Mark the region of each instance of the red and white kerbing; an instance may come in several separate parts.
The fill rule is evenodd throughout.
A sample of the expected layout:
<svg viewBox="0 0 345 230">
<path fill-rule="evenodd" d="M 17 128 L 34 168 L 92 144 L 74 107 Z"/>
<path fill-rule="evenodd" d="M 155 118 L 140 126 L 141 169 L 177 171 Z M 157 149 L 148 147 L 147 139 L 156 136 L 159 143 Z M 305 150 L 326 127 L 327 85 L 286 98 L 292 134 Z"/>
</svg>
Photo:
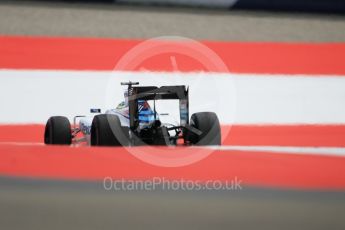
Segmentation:
<svg viewBox="0 0 345 230">
<path fill-rule="evenodd" d="M 202 43 L 217 53 L 231 72 L 215 73 L 206 72 L 200 64 L 186 57 L 180 56 L 163 55 L 152 58 L 131 72 L 114 72 L 113 68 L 122 56 L 141 41 L 137 40 L 98 39 L 92 38 L 60 38 L 0 36 L 0 96 L 1 100 L 0 131 L 0 175 L 29 176 L 77 179 L 100 179 L 105 176 L 132 178 L 137 179 L 155 176 L 168 176 L 168 178 L 213 179 L 225 180 L 233 175 L 241 178 L 245 184 L 267 186 L 302 188 L 320 188 L 345 189 L 345 50 L 345 43 L 250 43 L 203 41 Z M 206 88 L 216 81 L 221 87 L 220 92 L 228 92 L 227 84 L 230 80 L 236 84 L 236 117 L 227 117 L 232 113 L 225 108 L 217 111 L 224 131 L 232 124 L 231 132 L 223 141 L 223 145 L 207 158 L 200 162 L 183 168 L 159 168 L 139 162 L 136 158 L 127 155 L 124 149 L 116 149 L 116 156 L 111 154 L 113 150 L 106 148 L 61 148 L 41 146 L 44 123 L 49 116 L 59 114 L 71 117 L 76 114 L 83 114 L 91 107 L 104 103 L 104 91 L 109 78 L 117 78 L 121 81 L 134 78 L 151 85 L 158 81 L 175 82 L 177 78 L 192 82 L 195 78 L 200 77 L 202 71 L 202 87 Z M 191 103 L 201 104 L 196 97 L 191 99 Z M 130 170 L 117 165 L 125 163 Z M 57 167 L 57 162 L 65 167 Z M 190 151 L 185 148 L 179 151 Z"/>
</svg>

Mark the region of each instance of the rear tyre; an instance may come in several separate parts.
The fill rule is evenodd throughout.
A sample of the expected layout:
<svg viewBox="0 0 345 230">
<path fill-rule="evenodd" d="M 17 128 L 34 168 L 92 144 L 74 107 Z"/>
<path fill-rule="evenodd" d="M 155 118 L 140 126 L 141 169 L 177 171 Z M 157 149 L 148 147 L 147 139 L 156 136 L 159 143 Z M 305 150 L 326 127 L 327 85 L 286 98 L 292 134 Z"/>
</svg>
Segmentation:
<svg viewBox="0 0 345 230">
<path fill-rule="evenodd" d="M 68 118 L 61 116 L 54 116 L 49 118 L 46 124 L 45 128 L 44 139 L 44 144 L 61 145 L 70 145 L 72 141 L 71 128 L 70 122 L 69 122 Z"/>
<path fill-rule="evenodd" d="M 220 124 L 218 118 L 216 114 L 212 112 L 202 112 L 198 113 L 195 113 L 191 116 L 190 125 L 195 128 L 201 131 L 202 133 L 203 134 L 199 135 L 190 132 L 188 135 L 189 142 L 192 144 L 197 145 L 221 145 L 221 133 Z"/>
<path fill-rule="evenodd" d="M 122 127 L 118 116 L 110 114 L 103 114 L 95 116 L 92 122 L 91 129 L 91 146 L 117 146 L 128 145 L 129 142 L 128 133 L 129 130 L 128 127 Z"/>
</svg>

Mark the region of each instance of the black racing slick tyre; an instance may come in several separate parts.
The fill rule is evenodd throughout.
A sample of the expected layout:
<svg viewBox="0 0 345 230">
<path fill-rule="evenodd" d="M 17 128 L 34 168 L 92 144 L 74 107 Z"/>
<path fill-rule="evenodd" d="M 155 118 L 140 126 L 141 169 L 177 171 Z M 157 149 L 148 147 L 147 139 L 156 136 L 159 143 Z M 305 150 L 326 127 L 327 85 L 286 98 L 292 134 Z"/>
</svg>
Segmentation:
<svg viewBox="0 0 345 230">
<path fill-rule="evenodd" d="M 198 113 L 195 113 L 191 116 L 190 123 L 191 126 L 201 131 L 201 135 L 198 135 L 194 133 L 190 133 L 189 136 L 189 140 L 191 144 L 196 145 L 221 145 L 221 131 L 220 124 L 218 118 L 216 114 L 212 112 L 202 112 Z"/>
<path fill-rule="evenodd" d="M 93 119 L 91 127 L 91 146 L 127 146 L 129 142 L 128 133 L 129 130 L 128 127 L 122 127 L 120 120 L 117 115 L 107 114 L 103 114 L 99 115 L 96 115 Z"/>
<path fill-rule="evenodd" d="M 71 128 L 70 122 L 69 122 L 68 118 L 61 116 L 54 116 L 49 118 L 46 124 L 45 129 L 44 138 L 44 142 L 45 144 L 58 145 L 70 145 L 72 141 Z"/>
</svg>

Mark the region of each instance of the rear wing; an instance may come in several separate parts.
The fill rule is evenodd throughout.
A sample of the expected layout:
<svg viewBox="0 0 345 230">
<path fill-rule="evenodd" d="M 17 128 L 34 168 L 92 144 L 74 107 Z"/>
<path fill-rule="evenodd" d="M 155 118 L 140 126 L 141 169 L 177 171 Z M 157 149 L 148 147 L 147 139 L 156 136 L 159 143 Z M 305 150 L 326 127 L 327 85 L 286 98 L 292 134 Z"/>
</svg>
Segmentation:
<svg viewBox="0 0 345 230">
<path fill-rule="evenodd" d="M 155 100 L 164 100 L 175 99 L 179 100 L 180 121 L 180 125 L 185 125 L 189 124 L 189 91 L 187 87 L 183 85 L 155 87 L 156 86 L 137 86 L 133 87 L 132 84 L 128 84 L 128 95 L 129 111 L 130 125 L 130 129 L 134 131 L 139 126 L 138 100 L 154 100 L 154 114 L 156 114 L 155 105 Z"/>
</svg>

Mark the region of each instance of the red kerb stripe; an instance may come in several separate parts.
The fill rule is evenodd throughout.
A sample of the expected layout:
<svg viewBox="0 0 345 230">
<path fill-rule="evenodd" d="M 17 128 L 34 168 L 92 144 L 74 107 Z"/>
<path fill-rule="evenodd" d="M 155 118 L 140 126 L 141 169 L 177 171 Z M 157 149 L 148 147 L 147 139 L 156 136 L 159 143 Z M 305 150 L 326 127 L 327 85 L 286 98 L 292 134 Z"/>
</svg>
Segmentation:
<svg viewBox="0 0 345 230">
<path fill-rule="evenodd" d="M 345 157 L 305 155 L 282 154 L 258 152 L 224 151 L 215 151 L 206 158 L 196 163 L 187 166 L 170 168 L 154 166 L 144 162 L 131 155 L 125 148 L 120 147 L 114 148 L 79 147 L 35 146 L 20 146 L 0 144 L 0 175 L 12 176 L 85 180 L 102 180 L 106 177 L 128 180 L 149 179 L 157 177 L 173 180 L 186 180 L 205 181 L 210 180 L 231 181 L 236 177 L 241 180 L 243 186 L 249 185 L 275 187 L 306 189 L 345 189 Z M 149 154 L 164 154 L 172 149 L 159 147 Z M 196 150 L 182 147 L 173 151 L 177 154 Z"/>
<path fill-rule="evenodd" d="M 18 36 L 0 36 L 0 68 L 19 69 L 45 69 L 74 70 L 113 70 L 116 64 L 125 53 L 143 40 L 138 40 L 87 38 L 27 37 Z M 236 73 L 260 73 L 283 74 L 306 74 L 345 75 L 345 43 L 277 43 L 233 42 L 203 41 L 202 43 L 214 51 L 224 62 L 230 71 Z M 173 71 L 173 67 L 169 57 L 172 55 L 159 55 L 146 61 L 136 68 L 135 71 L 143 68 L 148 70 Z M 206 70 L 196 61 L 191 58 L 187 58 L 183 55 L 174 54 L 179 65 L 178 66 L 180 71 L 191 71 Z"/>
<path fill-rule="evenodd" d="M 345 147 L 345 125 L 233 125 L 229 131 L 230 126 L 222 125 L 222 131 L 224 138 L 223 145 L 234 145 L 255 146 L 259 145 L 266 146 L 312 146 L 335 147 Z M 0 125 L 0 142 L 43 142 L 44 125 Z M 226 137 L 225 134 L 229 134 Z"/>
</svg>

